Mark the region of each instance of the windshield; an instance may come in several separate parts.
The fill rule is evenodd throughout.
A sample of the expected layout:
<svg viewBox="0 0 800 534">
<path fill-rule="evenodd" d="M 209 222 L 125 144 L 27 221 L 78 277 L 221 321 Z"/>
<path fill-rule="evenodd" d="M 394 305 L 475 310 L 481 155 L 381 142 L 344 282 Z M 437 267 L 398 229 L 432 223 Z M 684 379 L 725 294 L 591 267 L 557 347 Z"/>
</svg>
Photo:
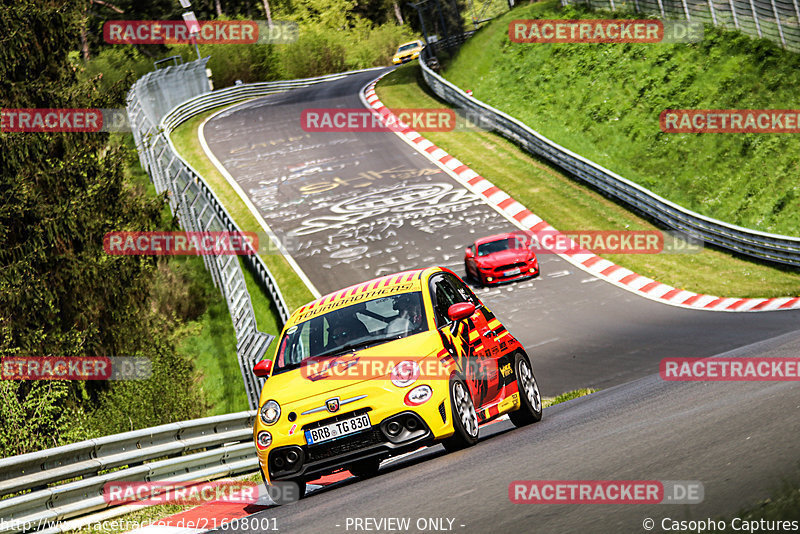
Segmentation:
<svg viewBox="0 0 800 534">
<path fill-rule="evenodd" d="M 283 337 L 276 357 L 275 374 L 298 367 L 305 359 L 330 356 L 417 334 L 428 329 L 421 292 L 417 291 L 383 297 L 356 304 L 315 317 L 288 329 Z"/>
<path fill-rule="evenodd" d="M 485 243 L 479 245 L 477 251 L 477 256 L 486 256 L 493 253 L 511 249 L 521 249 L 525 247 L 517 238 L 513 237 L 509 238 L 505 238 Z"/>
<path fill-rule="evenodd" d="M 419 46 L 419 44 L 415 42 L 403 45 L 398 48 L 398 52 L 401 52 L 413 49 Z"/>
</svg>

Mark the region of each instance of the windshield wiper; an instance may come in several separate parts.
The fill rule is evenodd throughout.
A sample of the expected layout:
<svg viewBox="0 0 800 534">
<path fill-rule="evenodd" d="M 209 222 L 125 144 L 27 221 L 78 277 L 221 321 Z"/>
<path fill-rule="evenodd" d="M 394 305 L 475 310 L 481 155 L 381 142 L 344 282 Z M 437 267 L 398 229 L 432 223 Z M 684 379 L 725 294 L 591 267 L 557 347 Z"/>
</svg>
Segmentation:
<svg viewBox="0 0 800 534">
<path fill-rule="evenodd" d="M 380 339 L 371 339 L 351 344 L 344 345 L 340 347 L 337 347 L 327 352 L 316 355 L 317 358 L 331 356 L 347 352 L 351 352 L 361 348 L 365 348 L 372 345 L 384 342 L 386 339 L 382 338 Z"/>
</svg>

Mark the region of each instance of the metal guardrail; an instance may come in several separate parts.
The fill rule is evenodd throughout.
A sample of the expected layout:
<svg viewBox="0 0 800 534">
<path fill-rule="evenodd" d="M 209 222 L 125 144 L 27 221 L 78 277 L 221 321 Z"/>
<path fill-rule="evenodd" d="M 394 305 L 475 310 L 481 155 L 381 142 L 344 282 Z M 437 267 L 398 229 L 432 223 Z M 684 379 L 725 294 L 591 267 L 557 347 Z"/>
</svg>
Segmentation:
<svg viewBox="0 0 800 534">
<path fill-rule="evenodd" d="M 52 449 L 0 459 L 0 498 L 24 491 L 28 492 L 0 500 L 0 534 L 35 531 L 45 534 L 62 532 L 63 527 L 54 523 L 111 507 L 102 493 L 105 484 L 123 481 L 155 481 L 186 482 L 194 480 L 205 480 L 251 472 L 259 468 L 252 436 L 256 410 L 163 425 L 85 441 Z M 70 481 L 59 485 L 51 485 L 62 481 Z"/>
<path fill-rule="evenodd" d="M 793 266 L 800 266 L 800 238 L 762 232 L 730 224 L 693 212 L 667 200 L 595 163 L 588 160 L 551 141 L 518 120 L 472 97 L 433 71 L 427 64 L 430 57 L 427 47 L 422 51 L 420 64 L 426 84 L 440 98 L 457 108 L 480 118 L 472 120 L 485 128 L 496 132 L 520 146 L 529 153 L 542 158 L 556 165 L 568 173 L 588 183 L 613 198 L 622 201 L 637 211 L 667 227 L 678 230 L 694 238 L 749 256 Z"/>
<path fill-rule="evenodd" d="M 176 152 L 169 134 L 183 122 L 205 111 L 244 100 L 334 80 L 359 71 L 295 80 L 239 85 L 211 92 L 204 69 L 207 58 L 182 65 L 152 72 L 136 82 L 128 95 L 128 114 L 142 165 L 151 177 L 157 192 L 168 191 L 170 207 L 186 231 L 218 231 L 241 232 L 240 228 L 199 173 Z M 256 409 L 263 381 L 252 374 L 252 365 L 263 357 L 274 336 L 258 331 L 252 304 L 238 259 L 234 256 L 204 256 L 205 265 L 227 302 L 237 337 L 237 355 L 250 409 Z M 263 260 L 255 253 L 241 257 L 275 305 L 282 325 L 291 313 L 276 282 Z"/>
<path fill-rule="evenodd" d="M 259 468 L 252 435 L 258 397 L 264 381 L 251 375 L 252 365 L 261 358 L 274 336 L 257 331 L 252 305 L 237 256 L 203 256 L 207 268 L 227 301 L 237 337 L 237 351 L 251 411 L 175 423 L 95 439 L 0 460 L 0 533 L 35 532 L 42 534 L 61 533 L 66 527 L 55 523 L 103 510 L 111 506 L 103 496 L 104 484 L 121 481 L 158 481 L 185 482 L 210 479 L 252 472 Z M 167 191 L 170 207 L 186 231 L 240 231 L 234 220 L 196 170 L 178 155 L 169 137 L 171 131 L 189 118 L 213 108 L 247 99 L 336 79 L 359 71 L 307 79 L 242 85 L 211 92 L 203 59 L 150 73 L 135 83 L 128 95 L 128 114 L 141 163 L 152 179 L 158 193 Z M 284 322 L 290 313 L 278 287 L 262 260 L 254 254 L 242 256 L 268 291 Z"/>
<path fill-rule="evenodd" d="M 695 21 L 741 31 L 754 37 L 768 39 L 788 50 L 800 53 L 800 2 L 796 0 L 632 0 L 561 0 L 562 5 L 573 4 L 583 4 L 593 9 L 630 10 L 640 13 L 657 16 L 663 19 Z"/>
<path fill-rule="evenodd" d="M 184 230 L 194 232 L 241 231 L 214 193 L 198 173 L 178 155 L 169 137 L 171 129 L 163 126 L 165 120 L 174 127 L 182 120 L 168 120 L 188 102 L 212 95 L 205 67 L 207 58 L 175 67 L 170 67 L 149 73 L 134 84 L 128 95 L 128 115 L 142 166 L 150 176 L 158 193 L 168 191 L 169 206 Z M 237 340 L 237 357 L 250 409 L 255 409 L 263 382 L 251 374 L 252 364 L 262 358 L 275 336 L 257 330 L 253 307 L 238 256 L 231 255 L 204 255 L 203 259 L 215 285 L 222 292 L 230 312 Z M 278 309 L 282 322 L 288 315 L 286 304 L 266 265 L 259 261 L 254 271 Z M 190 116 L 177 114 L 183 121 Z M 243 258 L 258 258 L 254 253 Z"/>
</svg>

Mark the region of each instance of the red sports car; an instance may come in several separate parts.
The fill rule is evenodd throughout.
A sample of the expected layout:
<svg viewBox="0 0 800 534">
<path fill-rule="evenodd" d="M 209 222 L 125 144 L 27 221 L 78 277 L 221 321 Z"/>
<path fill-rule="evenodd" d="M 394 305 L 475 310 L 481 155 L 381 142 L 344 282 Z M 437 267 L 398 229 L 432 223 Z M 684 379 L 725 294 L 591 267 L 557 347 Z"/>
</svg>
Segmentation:
<svg viewBox="0 0 800 534">
<path fill-rule="evenodd" d="M 464 261 L 466 275 L 484 285 L 488 285 L 523 278 L 539 276 L 539 265 L 534 251 L 528 246 L 526 238 L 518 233 L 505 233 L 482 238 L 466 248 Z"/>
</svg>

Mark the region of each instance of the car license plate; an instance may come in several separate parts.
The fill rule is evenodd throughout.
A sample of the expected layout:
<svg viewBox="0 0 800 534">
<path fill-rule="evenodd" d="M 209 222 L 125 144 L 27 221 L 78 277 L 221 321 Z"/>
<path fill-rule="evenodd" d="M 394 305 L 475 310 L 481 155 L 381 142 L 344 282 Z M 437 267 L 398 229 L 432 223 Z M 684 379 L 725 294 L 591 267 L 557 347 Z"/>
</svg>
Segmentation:
<svg viewBox="0 0 800 534">
<path fill-rule="evenodd" d="M 520 273 L 520 268 L 515 268 L 510 270 L 504 271 L 504 276 L 511 276 L 516 275 Z"/>
<path fill-rule="evenodd" d="M 309 445 L 316 444 L 331 440 L 347 435 L 355 433 L 371 428 L 371 426 L 368 414 L 361 415 L 305 431 L 306 440 Z"/>
</svg>

